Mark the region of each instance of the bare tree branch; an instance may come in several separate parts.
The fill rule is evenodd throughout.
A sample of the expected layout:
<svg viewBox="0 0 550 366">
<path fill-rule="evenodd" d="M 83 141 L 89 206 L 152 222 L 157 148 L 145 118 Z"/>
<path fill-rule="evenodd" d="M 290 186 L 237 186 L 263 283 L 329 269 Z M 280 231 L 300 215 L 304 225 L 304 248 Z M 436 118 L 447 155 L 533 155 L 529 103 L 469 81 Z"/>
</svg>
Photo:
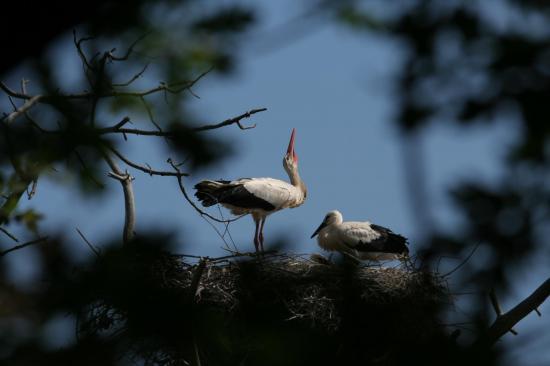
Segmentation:
<svg viewBox="0 0 550 366">
<path fill-rule="evenodd" d="M 221 220 L 209 214 L 201 209 L 192 201 L 188 195 L 186 190 L 183 184 L 182 177 L 185 175 L 181 173 L 178 167 L 170 158 L 166 161 L 175 169 L 178 174 L 174 176 L 177 177 L 180 190 L 187 201 L 201 216 L 207 217 L 217 222 L 222 223 L 229 223 L 238 220 L 247 215 L 242 215 L 232 219 Z"/>
<path fill-rule="evenodd" d="M 99 257 L 101 253 L 100 253 L 99 249 L 96 248 L 83 234 L 77 227 L 76 230 L 77 232 L 84 241 L 96 256 Z"/>
<path fill-rule="evenodd" d="M 115 83 L 111 84 L 112 86 L 117 87 L 123 87 L 128 86 L 143 75 L 147 69 L 149 65 L 147 62 L 143 68 L 130 79 L 126 82 L 122 83 Z"/>
<path fill-rule="evenodd" d="M 449 276 L 455 272 L 459 269 L 465 264 L 466 264 L 479 247 L 479 243 L 475 245 L 475 246 L 465 259 L 455 267 L 455 268 L 440 277 L 444 278 Z"/>
<path fill-rule="evenodd" d="M 129 166 L 142 171 L 150 175 L 167 176 L 174 176 L 178 177 L 190 175 L 188 173 L 184 173 L 178 170 L 177 172 L 166 171 L 162 171 L 154 170 L 149 167 L 143 166 L 133 162 L 128 159 L 114 148 L 110 147 L 109 149 L 120 159 Z"/>
<path fill-rule="evenodd" d="M 502 337 L 506 333 L 512 330 L 512 327 L 524 318 L 530 313 L 535 310 L 547 299 L 550 294 L 550 277 L 545 282 L 536 289 L 533 293 L 509 311 L 503 314 L 500 310 L 500 306 L 496 306 L 493 304 L 497 313 L 497 317 L 495 321 L 488 330 L 476 343 L 483 345 L 492 345 Z"/>
<path fill-rule="evenodd" d="M 201 79 L 213 69 L 209 69 L 199 75 L 194 79 L 190 81 L 166 83 L 162 82 L 156 87 L 140 91 L 126 91 L 114 90 L 100 93 L 92 92 L 61 94 L 43 95 L 41 94 L 33 96 L 16 92 L 0 81 L 0 88 L 10 96 L 19 99 L 29 100 L 34 98 L 38 98 L 38 101 L 48 103 L 56 99 L 62 98 L 67 99 L 83 99 L 102 98 L 126 96 L 131 97 L 136 97 L 140 98 L 149 95 L 160 92 L 167 92 L 173 94 L 177 94 L 193 86 Z"/>
<path fill-rule="evenodd" d="M 122 172 L 115 161 L 108 153 L 104 153 L 104 157 L 112 171 L 108 173 L 109 176 L 118 180 L 121 184 L 124 192 L 125 208 L 125 222 L 123 232 L 123 243 L 127 244 L 134 238 L 135 218 L 135 205 L 132 182 L 133 178 L 127 173 Z"/>
<path fill-rule="evenodd" d="M 216 124 L 208 125 L 192 128 L 193 131 L 199 132 L 216 129 L 235 124 L 237 124 L 241 130 L 245 130 L 255 128 L 256 124 L 249 126 L 244 126 L 240 123 L 242 119 L 251 117 L 254 114 L 268 110 L 265 108 L 256 108 L 258 109 L 253 109 L 240 115 Z M 173 133 L 160 130 L 146 130 L 122 128 L 122 127 L 128 120 L 123 123 L 124 120 L 111 127 L 102 128 L 98 129 L 99 134 L 115 133 L 132 134 L 137 135 L 165 137 L 172 137 Z"/>
<path fill-rule="evenodd" d="M 495 289 L 491 289 L 489 295 L 490 300 L 493 307 L 495 311 L 497 318 L 497 319 L 501 317 L 502 317 L 502 312 L 498 299 L 494 290 Z M 508 330 L 514 335 L 518 335 L 517 331 L 515 331 L 512 327 Z"/>
<path fill-rule="evenodd" d="M 17 118 L 21 115 L 26 113 L 30 108 L 43 99 L 43 95 L 38 95 L 26 100 L 26 102 L 20 107 L 3 118 L 3 119 L 7 124 L 11 123 Z"/>
<path fill-rule="evenodd" d="M 211 125 L 207 125 L 199 127 L 192 129 L 195 131 L 203 131 L 215 129 L 219 128 L 233 124 L 237 124 L 240 129 L 243 130 L 255 128 L 256 124 L 254 124 L 251 126 L 244 126 L 241 124 L 241 120 L 247 118 L 251 117 L 254 113 L 262 112 L 267 110 L 267 108 L 257 108 L 259 109 L 254 109 L 240 115 L 226 120 L 220 123 Z"/>
<path fill-rule="evenodd" d="M 116 49 L 111 50 L 109 54 L 110 59 L 116 61 L 124 61 L 128 60 L 129 57 L 133 51 L 134 47 L 142 40 L 152 32 L 147 32 L 136 39 L 130 46 L 127 50 L 124 56 L 119 57 L 115 56 L 112 54 L 115 50 Z"/>
<path fill-rule="evenodd" d="M 3 233 L 14 241 L 17 242 L 19 242 L 19 240 L 12 234 L 7 230 L 5 228 L 1 227 L 0 226 L 0 231 L 3 232 Z"/>
<path fill-rule="evenodd" d="M 18 245 L 17 245 L 9 249 L 0 252 L 0 258 L 3 257 L 9 253 L 35 244 L 41 243 L 47 240 L 49 238 L 47 237 L 42 237 L 37 239 Z"/>
</svg>

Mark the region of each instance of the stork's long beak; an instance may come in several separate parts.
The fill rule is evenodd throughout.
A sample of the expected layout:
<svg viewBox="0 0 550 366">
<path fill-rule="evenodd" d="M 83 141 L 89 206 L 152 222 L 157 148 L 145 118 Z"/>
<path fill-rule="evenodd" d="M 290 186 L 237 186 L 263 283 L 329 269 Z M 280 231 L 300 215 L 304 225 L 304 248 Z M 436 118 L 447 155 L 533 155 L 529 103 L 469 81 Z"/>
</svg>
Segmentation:
<svg viewBox="0 0 550 366">
<path fill-rule="evenodd" d="M 291 135 L 289 144 L 287 150 L 287 155 L 291 155 L 296 162 L 297 158 L 297 157 L 294 150 L 295 138 L 295 133 L 296 131 L 294 127 L 291 134 Z"/>
<path fill-rule="evenodd" d="M 316 236 L 321 230 L 327 226 L 327 224 L 323 221 L 320 225 L 311 236 L 310 238 L 312 238 Z"/>
</svg>

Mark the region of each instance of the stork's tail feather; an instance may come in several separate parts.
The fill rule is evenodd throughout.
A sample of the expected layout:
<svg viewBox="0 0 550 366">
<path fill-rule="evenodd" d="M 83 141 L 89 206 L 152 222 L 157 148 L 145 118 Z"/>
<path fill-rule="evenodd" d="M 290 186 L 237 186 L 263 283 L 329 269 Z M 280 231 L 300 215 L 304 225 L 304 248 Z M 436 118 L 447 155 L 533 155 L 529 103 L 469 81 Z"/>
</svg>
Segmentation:
<svg viewBox="0 0 550 366">
<path fill-rule="evenodd" d="M 220 181 L 204 180 L 193 186 L 196 190 L 195 195 L 204 207 L 208 207 L 217 204 L 219 201 L 219 195 L 220 193 L 228 182 L 229 181 Z"/>
<path fill-rule="evenodd" d="M 388 252 L 390 252 L 405 256 L 408 256 L 409 253 L 408 242 L 406 238 L 398 234 L 393 233 L 389 233 L 387 241 L 387 246 Z"/>
</svg>

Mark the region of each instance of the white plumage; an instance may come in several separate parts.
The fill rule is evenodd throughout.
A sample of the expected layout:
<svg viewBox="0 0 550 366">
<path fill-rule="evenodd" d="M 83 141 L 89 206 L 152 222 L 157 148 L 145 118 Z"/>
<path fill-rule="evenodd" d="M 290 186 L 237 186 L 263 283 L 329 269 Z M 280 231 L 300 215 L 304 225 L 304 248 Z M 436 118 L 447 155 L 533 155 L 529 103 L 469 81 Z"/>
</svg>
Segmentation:
<svg viewBox="0 0 550 366">
<path fill-rule="evenodd" d="M 311 237 L 318 235 L 318 243 L 320 247 L 326 250 L 344 252 L 352 255 L 360 259 L 373 260 L 392 260 L 408 254 L 407 239 L 400 235 L 393 233 L 390 229 L 367 222 L 343 222 L 342 214 L 338 211 L 332 211 L 327 214 L 319 227 Z"/>
<path fill-rule="evenodd" d="M 270 178 L 243 178 L 231 181 L 217 180 L 204 180 L 195 185 L 196 191 L 195 195 L 206 208 L 218 203 L 229 209 L 235 215 L 251 214 L 256 224 L 254 242 L 256 250 L 263 250 L 263 229 L 266 217 L 272 213 L 285 208 L 293 208 L 302 204 L 306 200 L 307 190 L 298 173 L 298 158 L 294 150 L 295 130 L 293 129 L 286 155 L 283 160 L 283 166 L 290 179 L 290 183 L 281 180 Z"/>
</svg>

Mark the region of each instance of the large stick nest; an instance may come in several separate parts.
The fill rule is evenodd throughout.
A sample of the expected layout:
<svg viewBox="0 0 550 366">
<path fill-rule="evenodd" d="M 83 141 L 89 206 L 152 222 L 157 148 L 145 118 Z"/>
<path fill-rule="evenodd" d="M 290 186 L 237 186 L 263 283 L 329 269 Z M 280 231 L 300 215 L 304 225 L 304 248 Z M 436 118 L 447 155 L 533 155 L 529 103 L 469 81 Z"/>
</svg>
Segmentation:
<svg viewBox="0 0 550 366">
<path fill-rule="evenodd" d="M 404 263 L 396 267 L 370 266 L 349 261 L 334 263 L 315 257 L 274 253 L 258 257 L 251 255 L 237 255 L 224 258 L 191 260 L 184 256 L 174 256 L 150 246 L 130 248 L 105 253 L 90 270 L 83 273 L 80 281 L 75 282 L 81 295 L 72 297 L 80 307 L 79 331 L 82 337 L 97 337 L 107 334 L 119 348 L 130 347 L 133 353 L 153 364 L 166 360 L 178 364 L 195 356 L 197 343 L 202 356 L 214 364 L 237 364 L 247 357 L 251 364 L 270 364 L 266 359 L 272 359 L 274 364 L 285 363 L 275 355 L 285 354 L 288 359 L 327 362 L 341 362 L 344 354 L 349 361 L 370 361 L 383 364 L 390 359 L 400 365 L 402 353 L 424 350 L 421 345 L 433 346 L 444 332 L 438 320 L 439 311 L 448 304 L 449 298 L 446 286 L 440 277 L 430 272 L 419 271 Z"/>
<path fill-rule="evenodd" d="M 238 258 L 211 261 L 204 259 L 202 264 L 189 265 L 182 261 L 178 276 L 164 276 L 167 285 L 190 289 L 196 294 L 195 300 L 198 306 L 217 308 L 232 315 L 247 309 L 250 301 L 254 307 L 272 308 L 277 305 L 283 308 L 284 320 L 305 322 L 313 327 L 332 332 L 338 330 L 342 324 L 342 306 L 345 301 L 350 301 L 349 296 L 354 296 L 356 301 L 365 307 L 365 311 L 378 311 L 366 317 L 386 318 L 388 311 L 394 312 L 400 323 L 399 332 L 407 330 L 418 336 L 421 328 L 423 333 L 440 328 L 434 322 L 434 315 L 441 306 L 448 303 L 449 298 L 445 282 L 434 273 L 416 270 L 406 263 L 391 267 L 353 263 L 349 261 L 333 263 L 317 255 L 312 256 L 271 254 L 258 259 Z"/>
</svg>

